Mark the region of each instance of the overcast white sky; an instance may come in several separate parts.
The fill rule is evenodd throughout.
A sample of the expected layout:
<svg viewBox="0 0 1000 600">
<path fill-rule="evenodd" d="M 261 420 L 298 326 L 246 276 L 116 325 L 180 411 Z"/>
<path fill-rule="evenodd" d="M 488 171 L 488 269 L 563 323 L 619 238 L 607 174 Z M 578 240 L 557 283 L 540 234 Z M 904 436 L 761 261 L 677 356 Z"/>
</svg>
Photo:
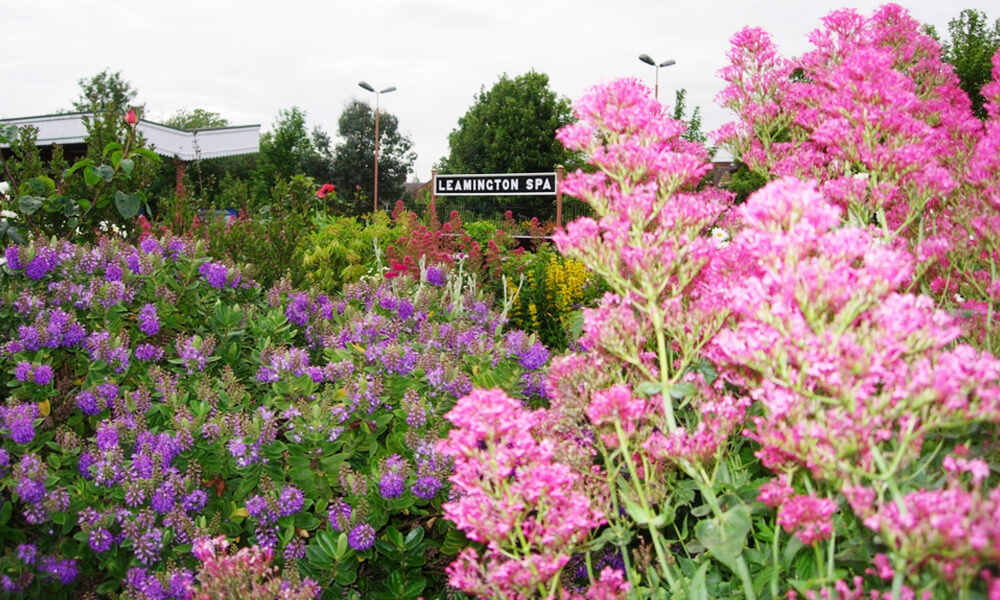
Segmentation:
<svg viewBox="0 0 1000 600">
<path fill-rule="evenodd" d="M 357 85 L 363 79 L 379 89 L 396 85 L 397 91 L 381 96 L 380 108 L 398 116 L 401 130 L 413 140 L 418 159 L 410 179 L 429 180 L 432 165 L 448 153 L 447 138 L 483 86 L 490 88 L 504 72 L 513 77 L 533 69 L 550 76 L 550 89 L 575 101 L 592 85 L 621 77 L 639 77 L 653 88 L 655 70 L 636 58 L 645 52 L 658 61 L 674 58 L 678 64 L 660 70 L 660 99 L 671 104 L 676 88 L 687 88 L 689 107 L 701 106 L 706 132 L 730 120 L 729 114 L 716 106 L 713 97 L 724 87 L 716 72 L 724 66 L 729 37 L 745 25 L 761 26 L 772 34 L 784 56 L 797 56 L 808 49 L 806 37 L 830 11 L 848 6 L 867 16 L 884 3 L 866 0 L 698 0 L 683 2 L 664 0 L 506 0 L 488 3 L 475 0 L 169 0 L 165 2 L 129 2 L 102 0 L 0 0 L 0 39 L 4 40 L 0 69 L 0 118 L 39 115 L 69 109 L 79 93 L 78 80 L 111 68 L 133 84 L 150 120 L 161 120 L 181 109 L 201 108 L 221 114 L 234 125 L 259 124 L 268 130 L 281 109 L 297 106 L 306 112 L 309 127 L 319 126 L 335 137 L 340 114 L 351 99 L 375 100 Z M 942 34 L 963 8 L 979 8 L 993 20 L 1000 16 L 996 0 L 964 0 L 954 3 L 937 0 L 900 2 L 918 21 L 935 25 Z"/>
</svg>

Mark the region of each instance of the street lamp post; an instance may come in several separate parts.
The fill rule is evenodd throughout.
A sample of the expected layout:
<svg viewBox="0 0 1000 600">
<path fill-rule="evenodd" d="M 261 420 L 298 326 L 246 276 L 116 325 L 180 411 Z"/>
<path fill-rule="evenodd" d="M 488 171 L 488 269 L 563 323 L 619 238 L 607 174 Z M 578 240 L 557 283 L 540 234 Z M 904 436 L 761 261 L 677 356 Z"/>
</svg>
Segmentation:
<svg viewBox="0 0 1000 600">
<path fill-rule="evenodd" d="M 395 86 L 391 86 L 378 91 L 372 86 L 364 81 L 360 81 L 359 86 L 368 91 L 375 93 L 376 97 L 375 118 L 375 136 L 374 159 L 374 178 L 373 201 L 373 215 L 378 209 L 378 191 L 379 137 L 379 95 L 397 90 Z"/>
<path fill-rule="evenodd" d="M 641 61 L 647 64 L 654 66 L 656 72 L 655 81 L 655 97 L 658 101 L 658 74 L 659 68 L 670 66 L 676 64 L 675 59 L 669 59 L 659 63 L 654 60 L 647 54 L 640 54 L 638 58 Z"/>
</svg>

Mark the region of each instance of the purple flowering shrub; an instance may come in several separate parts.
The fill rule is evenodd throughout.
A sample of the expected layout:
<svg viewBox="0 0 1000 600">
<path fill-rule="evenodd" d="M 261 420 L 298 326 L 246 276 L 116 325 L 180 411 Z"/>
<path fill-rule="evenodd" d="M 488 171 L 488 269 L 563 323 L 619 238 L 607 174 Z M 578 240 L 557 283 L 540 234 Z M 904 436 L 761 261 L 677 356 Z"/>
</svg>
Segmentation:
<svg viewBox="0 0 1000 600">
<path fill-rule="evenodd" d="M 453 465 L 434 445 L 449 427 L 441 415 L 475 386 L 499 387 L 525 400 L 538 394 L 549 352 L 523 331 L 502 332 L 503 319 L 491 310 L 489 299 L 464 285 L 433 286 L 408 277 L 360 282 L 336 297 L 297 291 L 282 282 L 265 291 L 233 265 L 207 258 L 198 245 L 182 238 L 148 238 L 136 245 L 105 239 L 92 246 L 56 241 L 6 248 L 7 266 L 0 278 L 0 437 L 0 583 L 5 593 L 26 597 L 124 593 L 135 599 L 193 598 L 217 584 L 206 579 L 213 567 L 194 551 L 205 540 L 223 537 L 245 548 L 215 562 L 234 572 L 272 561 L 284 574 L 258 569 L 264 586 L 299 586 L 299 596 L 415 597 L 444 588 L 446 557 L 468 542 L 440 517 Z"/>
</svg>

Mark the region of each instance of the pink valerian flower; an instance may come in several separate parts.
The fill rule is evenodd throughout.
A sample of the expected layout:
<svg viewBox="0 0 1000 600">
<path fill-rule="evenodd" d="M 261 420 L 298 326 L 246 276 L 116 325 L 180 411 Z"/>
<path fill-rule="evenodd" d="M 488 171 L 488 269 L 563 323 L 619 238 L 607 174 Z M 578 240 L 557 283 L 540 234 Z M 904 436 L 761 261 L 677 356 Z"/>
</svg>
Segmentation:
<svg viewBox="0 0 1000 600">
<path fill-rule="evenodd" d="M 782 504 L 778 507 L 777 522 L 786 532 L 793 533 L 805 544 L 809 545 L 821 540 L 829 539 L 832 529 L 832 516 L 836 509 L 836 504 L 832 499 L 807 495 L 797 495 L 786 498 Z"/>
<path fill-rule="evenodd" d="M 213 538 L 200 538 L 196 540 L 192 551 L 202 563 L 195 576 L 195 581 L 187 581 L 184 593 L 196 600 L 210 600 L 214 598 L 246 598 L 250 600 L 263 600 L 267 598 L 281 598 L 291 600 L 305 600 L 317 597 L 322 590 L 317 583 L 309 579 L 299 581 L 283 579 L 277 568 L 272 566 L 273 550 L 269 548 L 262 549 L 256 546 L 241 548 L 235 552 L 227 551 L 229 544 L 224 537 Z"/>
<path fill-rule="evenodd" d="M 635 433 L 649 409 L 647 400 L 633 396 L 629 386 L 619 384 L 605 390 L 594 392 L 586 413 L 591 422 L 599 431 L 610 425 L 609 439 L 605 443 L 611 447 L 615 447 L 619 444 L 613 434 L 615 424 L 619 425 L 627 436 Z"/>
<path fill-rule="evenodd" d="M 445 517 L 453 522 L 471 539 L 488 545 L 481 557 L 473 548 L 463 552 L 449 569 L 451 584 L 472 594 L 482 590 L 518 590 L 529 595 L 558 574 L 573 552 L 574 547 L 585 540 L 591 530 L 604 523 L 603 515 L 582 490 L 583 476 L 570 467 L 555 461 L 555 445 L 540 425 L 547 416 L 544 410 L 530 411 L 499 390 L 485 391 L 477 390 L 459 400 L 446 416 L 455 426 L 438 446 L 438 452 L 454 459 L 454 472 L 450 479 L 454 485 L 455 499 L 443 505 Z"/>
<path fill-rule="evenodd" d="M 952 69 L 941 61 L 938 43 L 922 32 L 922 26 L 898 5 L 888 4 L 866 19 L 852 10 L 835 11 L 823 19 L 823 26 L 809 35 L 814 49 L 792 62 L 779 58 L 765 33 L 748 29 L 734 36 L 730 64 L 722 73 L 730 85 L 717 99 L 735 111 L 740 119 L 714 134 L 717 140 L 730 148 L 752 170 L 769 178 L 786 175 L 816 179 L 825 197 L 845 209 L 852 223 L 866 224 L 877 220 L 890 237 L 901 234 L 918 244 L 923 231 L 948 231 L 947 204 L 963 178 L 962 165 L 982 131 Z M 791 79 L 796 68 L 803 77 Z"/>
<path fill-rule="evenodd" d="M 1000 392 L 996 385 L 1000 364 L 995 358 L 966 346 L 952 346 L 962 330 L 927 297 L 896 294 L 912 270 L 912 255 L 893 248 L 861 228 L 837 227 L 836 213 L 812 185 L 784 178 L 755 193 L 741 209 L 747 226 L 725 250 L 740 252 L 755 264 L 757 271 L 743 274 L 743 281 L 719 292 L 726 295 L 736 317 L 734 328 L 720 333 L 708 346 L 708 355 L 728 370 L 743 369 L 741 381 L 751 387 L 751 396 L 765 407 L 768 415 L 756 418 L 746 434 L 764 447 L 757 453 L 771 469 L 781 470 L 798 464 L 811 470 L 814 476 L 838 484 L 858 468 L 874 471 L 871 446 L 891 442 L 911 460 L 919 454 L 924 432 L 954 422 L 1000 420 Z"/>
<path fill-rule="evenodd" d="M 964 489 L 952 474 L 945 488 L 937 490 L 920 490 L 908 493 L 901 499 L 905 512 L 894 502 L 888 501 L 878 506 L 875 513 L 864 520 L 865 525 L 880 533 L 894 552 L 905 557 L 910 566 L 929 565 L 956 589 L 965 589 L 982 568 L 995 565 L 1000 558 L 1000 523 L 995 516 L 1000 513 L 1000 487 L 984 492 L 974 487 L 971 491 Z"/>
</svg>

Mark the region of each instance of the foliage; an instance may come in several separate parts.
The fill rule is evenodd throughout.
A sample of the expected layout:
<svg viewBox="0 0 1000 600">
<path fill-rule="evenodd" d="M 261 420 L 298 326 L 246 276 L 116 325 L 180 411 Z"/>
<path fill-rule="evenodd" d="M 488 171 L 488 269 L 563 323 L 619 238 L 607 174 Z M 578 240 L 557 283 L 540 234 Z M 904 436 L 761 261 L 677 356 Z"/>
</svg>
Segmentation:
<svg viewBox="0 0 1000 600">
<path fill-rule="evenodd" d="M 440 516 L 450 465 L 433 447 L 448 425 L 439 417 L 474 386 L 499 387 L 523 399 L 537 392 L 548 351 L 522 332 L 499 333 L 503 321 L 465 278 L 374 277 L 350 287 L 339 297 L 301 293 L 282 283 L 266 292 L 231 265 L 208 259 L 197 244 L 178 238 L 146 238 L 137 246 L 104 237 L 95 247 L 58 241 L 8 247 L 0 294 L 0 383 L 7 392 L 0 410 L 0 541 L 0 582 L 6 593 L 57 598 L 124 593 L 133 598 L 187 598 L 192 585 L 210 597 L 234 586 L 271 586 L 266 563 L 273 559 L 293 585 L 297 570 L 322 588 L 324 597 L 409 598 L 443 593 L 443 557 L 455 553 L 464 541 Z M 218 536 L 248 548 L 229 554 L 219 553 Z"/>
<path fill-rule="evenodd" d="M 332 158 L 329 151 L 329 138 L 320 128 L 315 127 L 310 135 L 306 125 L 306 113 L 297 107 L 280 110 L 271 131 L 265 132 L 260 138 L 260 151 L 258 155 L 254 175 L 253 195 L 258 198 L 267 198 L 269 189 L 278 181 L 287 180 L 296 175 L 308 176 L 320 181 L 329 181 Z"/>
<path fill-rule="evenodd" d="M 968 95 L 971 100 L 974 112 L 979 119 L 986 119 L 987 115 L 985 108 L 986 99 L 981 92 L 982 87 L 991 81 L 991 58 L 1000 48 L 1000 19 L 995 20 L 991 26 L 986 13 L 975 9 L 964 9 L 957 18 L 950 20 L 948 26 L 949 40 L 942 43 L 942 60 L 953 66 L 961 87 Z"/>
<path fill-rule="evenodd" d="M 253 214 L 244 207 L 235 215 L 192 216 L 193 226 L 189 228 L 180 227 L 176 232 L 185 232 L 204 241 L 207 253 L 212 257 L 243 265 L 247 275 L 265 287 L 269 287 L 286 276 L 294 287 L 306 282 L 307 266 L 303 264 L 303 252 L 309 247 L 306 241 L 313 229 L 312 216 L 325 207 L 325 202 L 316 198 L 314 182 L 309 178 L 297 174 L 289 180 L 276 182 L 270 193 L 271 202 Z"/>
<path fill-rule="evenodd" d="M 484 87 L 476 97 L 475 102 L 458 122 L 458 127 L 449 134 L 450 155 L 440 165 L 441 172 L 460 173 L 511 173 L 552 172 L 559 163 L 569 168 L 575 167 L 574 154 L 566 150 L 554 137 L 556 130 L 568 124 L 572 118 L 569 100 L 559 96 L 548 88 L 549 79 L 547 75 L 531 71 L 511 79 L 505 74 L 487 91 Z"/>
<path fill-rule="evenodd" d="M 205 129 L 210 128 L 225 127 L 229 125 L 229 121 L 218 113 L 199 108 L 189 111 L 185 109 L 180 109 L 163 122 L 164 125 L 178 129 L 189 130 Z"/>
<path fill-rule="evenodd" d="M 79 97 L 73 103 L 73 109 L 77 112 L 108 113 L 124 113 L 124 109 L 130 106 L 139 110 L 144 106 L 133 103 L 138 93 L 131 83 L 124 78 L 120 71 L 112 72 L 107 69 L 89 78 L 81 78 L 78 82 L 80 89 Z"/>
<path fill-rule="evenodd" d="M 441 160 L 438 171 L 445 173 L 523 173 L 553 172 L 559 164 L 571 170 L 580 164 L 579 156 L 563 147 L 554 137 L 556 130 L 572 121 L 572 113 L 569 100 L 559 96 L 548 87 L 549 79 L 545 74 L 530 71 L 513 79 L 504 74 L 489 90 L 481 89 L 474 103 L 458 122 L 458 126 L 449 135 L 449 156 Z M 554 205 L 549 198 L 525 197 L 518 202 L 528 207 L 530 214 L 517 216 L 536 216 L 544 220 L 554 218 Z M 501 212 L 506 208 L 493 198 L 482 198 L 479 202 L 494 206 Z"/>
<path fill-rule="evenodd" d="M 690 116 L 687 116 L 686 93 L 686 89 L 680 88 L 675 93 L 675 99 L 672 117 L 675 120 L 683 122 L 688 126 L 681 138 L 705 145 L 708 140 L 707 134 L 702 131 L 701 125 L 702 121 L 701 112 L 701 107 L 695 107 Z M 709 153 L 710 157 L 714 156 L 715 152 L 714 148 L 709 148 Z"/>
<path fill-rule="evenodd" d="M 0 141 L 11 145 L 12 156 L 2 163 L 5 180 L 10 184 L 9 203 L 4 202 L 4 209 L 14 213 L 14 217 L 5 219 L 3 237 L 22 242 L 26 231 L 37 237 L 43 236 L 79 234 L 90 237 L 100 228 L 113 227 L 123 234 L 131 230 L 133 219 L 145 205 L 147 198 L 143 188 L 160 157 L 143 146 L 132 124 L 125 123 L 127 115 L 123 113 L 115 116 L 124 126 L 121 140 L 111 141 L 95 156 L 81 158 L 68 168 L 60 150 L 55 150 L 49 164 L 43 164 L 34 143 L 36 131 L 7 125 L 0 130 Z M 102 125 L 113 130 L 117 126 Z"/>
<path fill-rule="evenodd" d="M 383 212 L 378 212 L 367 222 L 359 221 L 356 217 L 344 216 L 323 216 L 315 218 L 314 229 L 302 243 L 303 253 L 302 262 L 307 284 L 327 293 L 335 293 L 348 283 L 356 282 L 364 276 L 377 271 L 379 254 L 392 240 L 398 239 L 402 232 L 400 228 L 391 224 L 389 216 Z"/>
<path fill-rule="evenodd" d="M 505 261 L 503 269 L 506 276 L 507 293 L 513 303 L 510 315 L 512 326 L 536 333 L 546 346 L 563 350 L 569 349 L 579 334 L 583 308 L 594 306 L 606 290 L 603 284 L 582 262 L 562 257 L 548 246 L 541 246 L 533 252 L 520 253 Z"/>
<path fill-rule="evenodd" d="M 342 140 L 335 148 L 331 175 L 329 179 L 340 190 L 359 190 L 359 194 L 351 212 L 356 216 L 370 211 L 371 206 L 363 203 L 363 198 L 373 198 L 374 184 L 375 114 L 366 102 L 352 101 L 344 109 L 338 121 L 338 135 Z M 379 148 L 378 183 L 381 206 L 390 206 L 402 197 L 404 183 L 416 159 L 411 139 L 400 132 L 397 116 L 379 109 Z"/>
</svg>

